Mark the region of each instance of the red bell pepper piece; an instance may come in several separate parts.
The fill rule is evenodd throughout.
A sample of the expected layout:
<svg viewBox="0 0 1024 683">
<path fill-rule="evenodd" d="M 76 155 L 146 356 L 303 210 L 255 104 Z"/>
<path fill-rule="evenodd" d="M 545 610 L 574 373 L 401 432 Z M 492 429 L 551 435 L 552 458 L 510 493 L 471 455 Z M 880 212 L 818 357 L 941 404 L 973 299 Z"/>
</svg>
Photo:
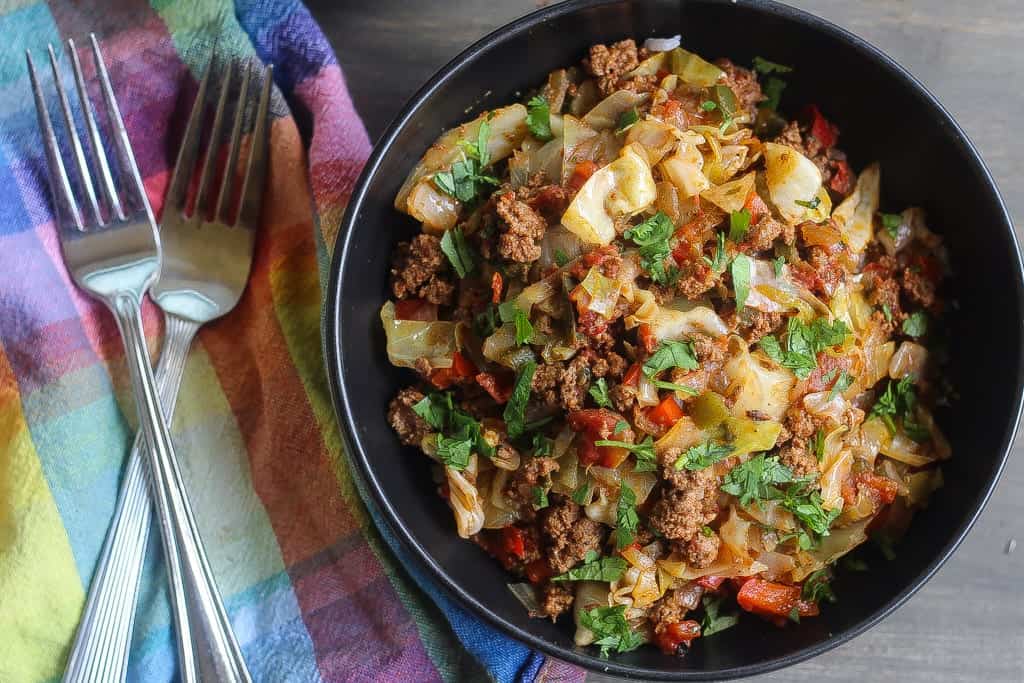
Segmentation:
<svg viewBox="0 0 1024 683">
<path fill-rule="evenodd" d="M 668 428 L 672 427 L 678 420 L 684 416 L 684 412 L 677 402 L 675 398 L 674 394 L 670 394 L 657 405 L 648 411 L 647 416 L 650 421 L 661 426 Z"/>
<path fill-rule="evenodd" d="M 801 587 L 771 582 L 757 578 L 753 578 L 746 581 L 740 589 L 737 595 L 737 601 L 741 608 L 747 611 L 767 617 L 787 617 L 795 610 L 800 617 L 819 615 L 817 603 L 801 600 Z"/>
<path fill-rule="evenodd" d="M 651 327 L 648 323 L 641 323 L 638 328 L 638 339 L 641 345 L 648 354 L 653 353 L 658 343 Z"/>
<path fill-rule="evenodd" d="M 502 529 L 502 550 L 521 559 L 525 558 L 525 545 L 524 536 L 522 530 L 517 527 L 510 525 Z"/>
<path fill-rule="evenodd" d="M 459 352 L 455 351 L 453 355 L 453 362 L 451 368 L 442 368 L 434 369 L 430 375 L 430 382 L 439 389 L 446 389 L 455 384 L 465 380 L 473 378 L 478 372 L 476 366 Z"/>
<path fill-rule="evenodd" d="M 567 183 L 568 187 L 577 192 L 585 183 L 599 168 L 597 164 L 591 160 L 584 160 L 577 163 Z"/>
<path fill-rule="evenodd" d="M 812 136 L 816 138 L 821 145 L 826 148 L 832 147 L 836 144 L 839 133 L 838 127 L 826 119 L 821 113 L 817 106 L 812 104 L 808 106 L 807 111 L 811 120 L 811 127 L 810 132 Z"/>
<path fill-rule="evenodd" d="M 627 371 L 623 377 L 622 383 L 635 386 L 638 382 L 642 369 L 642 365 L 638 362 L 634 362 Z"/>
<path fill-rule="evenodd" d="M 680 645 L 684 643 L 688 643 L 701 635 L 701 628 L 699 623 L 693 620 L 685 620 L 680 622 L 670 623 L 659 633 L 655 633 L 655 643 L 664 654 L 671 655 L 676 654 Z"/>
<path fill-rule="evenodd" d="M 857 485 L 869 488 L 877 497 L 882 504 L 891 504 L 898 493 L 898 483 L 886 477 L 865 471 L 856 475 L 855 480 Z"/>
</svg>

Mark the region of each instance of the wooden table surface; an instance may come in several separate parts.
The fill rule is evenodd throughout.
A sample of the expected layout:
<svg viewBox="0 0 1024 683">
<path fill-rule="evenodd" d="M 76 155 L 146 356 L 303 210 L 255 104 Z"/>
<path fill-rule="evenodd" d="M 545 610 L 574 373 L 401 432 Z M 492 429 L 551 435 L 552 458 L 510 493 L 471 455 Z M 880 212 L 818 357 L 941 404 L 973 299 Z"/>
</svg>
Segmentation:
<svg viewBox="0 0 1024 683">
<path fill-rule="evenodd" d="M 886 679 L 903 683 L 950 681 L 1024 682 L 1024 460 L 1020 452 L 1024 445 L 1020 438 L 991 503 L 963 545 L 933 580 L 903 607 L 866 634 L 825 655 L 783 671 L 749 680 L 770 681 L 870 681 Z M 948 107 L 981 151 L 1000 186 L 1019 232 L 1024 228 L 1024 194 L 1020 177 L 1024 174 L 1024 136 L 1012 132 L 1011 124 L 1024 110 L 1024 0 L 790 0 L 792 4 L 829 19 L 874 43 L 909 69 Z M 439 67 L 476 39 L 512 19 L 537 8 L 537 0 L 451 0 L 443 2 L 392 0 L 308 0 L 308 4 L 335 47 L 355 103 L 374 140 L 412 93 Z M 1012 553 L 1013 538 L 1021 545 Z M 598 675 L 587 680 L 610 680 Z"/>
</svg>

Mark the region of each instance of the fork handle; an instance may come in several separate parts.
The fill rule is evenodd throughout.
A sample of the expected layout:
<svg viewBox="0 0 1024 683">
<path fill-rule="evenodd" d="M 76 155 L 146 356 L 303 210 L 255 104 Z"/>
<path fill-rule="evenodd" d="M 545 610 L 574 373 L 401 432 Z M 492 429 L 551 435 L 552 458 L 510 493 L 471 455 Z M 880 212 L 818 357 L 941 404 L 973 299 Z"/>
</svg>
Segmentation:
<svg viewBox="0 0 1024 683">
<path fill-rule="evenodd" d="M 156 383 L 148 356 L 138 296 L 131 292 L 124 292 L 111 297 L 109 301 L 124 340 L 129 369 L 143 433 L 148 446 L 150 483 L 164 544 L 172 606 L 175 614 L 182 668 L 182 679 L 188 683 L 195 680 L 250 683 L 251 679 L 223 606 L 186 494 L 167 425 L 158 399 Z M 194 659 L 187 656 L 188 642 L 194 647 Z M 168 316 L 169 324 L 177 324 L 172 316 Z"/>
</svg>

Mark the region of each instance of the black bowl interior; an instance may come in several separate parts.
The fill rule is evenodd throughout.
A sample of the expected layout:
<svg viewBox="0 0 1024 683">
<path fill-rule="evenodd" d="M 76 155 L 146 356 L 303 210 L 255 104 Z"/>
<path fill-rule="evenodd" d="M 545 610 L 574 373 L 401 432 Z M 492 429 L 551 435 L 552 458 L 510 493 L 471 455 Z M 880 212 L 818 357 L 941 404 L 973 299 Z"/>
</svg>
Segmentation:
<svg viewBox="0 0 1024 683">
<path fill-rule="evenodd" d="M 327 350 L 338 408 L 349 435 L 355 461 L 396 534 L 450 591 L 485 618 L 532 645 L 597 670 L 648 678 L 719 678 L 773 669 L 816 654 L 863 631 L 911 595 L 953 550 L 980 511 L 1002 467 L 1020 412 L 1022 289 L 1021 266 L 1012 226 L 992 181 L 973 148 L 950 117 L 920 85 L 878 51 L 857 38 L 817 18 L 772 2 L 689 1 L 576 2 L 541 10 L 485 38 L 457 58 L 416 95 L 382 138 L 360 181 L 343 224 L 329 288 Z M 708 57 L 727 56 L 744 65 L 757 55 L 795 67 L 783 97 L 783 109 L 793 114 L 813 102 L 841 128 L 841 142 L 855 169 L 877 159 L 883 166 L 883 210 L 897 211 L 914 204 L 926 208 L 930 226 L 946 238 L 953 260 L 956 307 L 950 317 L 951 379 L 961 398 L 941 419 L 956 456 L 944 466 L 946 484 L 916 521 L 893 562 L 869 555 L 872 572 L 839 576 L 836 589 L 843 599 L 797 627 L 778 629 L 748 617 L 737 627 L 697 643 L 686 659 L 669 658 L 648 647 L 606 662 L 572 644 L 572 623 L 533 620 L 505 587 L 507 575 L 477 547 L 456 537 L 450 511 L 432 491 L 426 458 L 400 446 L 384 418 L 389 399 L 413 377 L 388 365 L 378 314 L 387 293 L 387 266 L 393 245 L 418 230 L 413 221 L 392 209 L 392 200 L 405 175 L 440 132 L 471 117 L 466 111 L 518 100 L 553 68 L 577 62 L 592 43 L 682 33 L 684 46 Z"/>
</svg>

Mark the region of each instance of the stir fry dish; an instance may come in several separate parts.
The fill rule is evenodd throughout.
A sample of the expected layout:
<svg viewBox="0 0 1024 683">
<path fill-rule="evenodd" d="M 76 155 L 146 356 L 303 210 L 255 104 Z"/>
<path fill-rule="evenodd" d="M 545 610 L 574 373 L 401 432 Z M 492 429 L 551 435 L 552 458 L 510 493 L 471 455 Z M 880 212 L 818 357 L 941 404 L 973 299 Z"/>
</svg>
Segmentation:
<svg viewBox="0 0 1024 683">
<path fill-rule="evenodd" d="M 442 134 L 409 174 L 394 205 L 422 225 L 415 238 L 397 243 L 390 268 L 390 298 L 380 311 L 389 361 L 418 375 L 389 405 L 388 419 L 402 443 L 419 448 L 433 464 L 433 486 L 451 508 L 458 535 L 475 543 L 510 572 L 509 587 L 534 617 L 574 619 L 577 645 L 594 645 L 604 657 L 649 644 L 682 656 L 695 638 L 712 636 L 744 618 L 790 628 L 843 596 L 831 588 L 837 565 L 872 570 L 852 549 L 872 539 L 886 556 L 942 480 L 939 464 L 952 453 L 932 414 L 953 391 L 943 383 L 942 283 L 948 272 L 946 251 L 918 207 L 883 213 L 878 164 L 855 171 L 837 145 L 840 130 L 814 105 L 789 120 L 780 114 L 790 67 L 758 57 L 748 69 L 723 58 L 712 63 L 682 48 L 675 38 L 592 46 L 581 65 L 553 71 L 537 91 Z"/>
</svg>

